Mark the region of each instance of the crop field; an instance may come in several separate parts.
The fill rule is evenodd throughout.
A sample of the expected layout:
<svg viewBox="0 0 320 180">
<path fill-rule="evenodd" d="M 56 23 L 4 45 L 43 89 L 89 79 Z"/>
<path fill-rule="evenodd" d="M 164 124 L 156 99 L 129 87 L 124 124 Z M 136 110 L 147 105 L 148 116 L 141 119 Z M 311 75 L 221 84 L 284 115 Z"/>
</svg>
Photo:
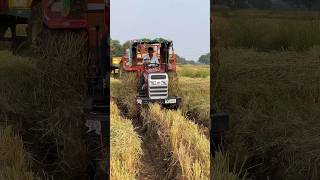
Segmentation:
<svg viewBox="0 0 320 180">
<path fill-rule="evenodd" d="M 84 99 L 86 88 L 83 59 L 84 41 L 81 34 L 64 33 L 59 39 L 54 36 L 50 37 L 55 40 L 47 38 L 46 46 L 42 49 L 38 48 L 32 55 L 25 54 L 23 57 L 19 55 L 14 55 L 3 46 L 0 52 L 0 137 L 0 157 L 1 161 L 0 172 L 0 179 L 68 179 L 72 178 L 81 179 L 81 178 L 88 179 L 90 175 L 88 168 L 91 161 L 90 157 L 91 149 L 87 145 L 86 140 L 83 136 L 86 130 L 84 116 Z M 64 49 L 69 49 L 68 53 Z"/>
<path fill-rule="evenodd" d="M 212 25 L 215 33 L 215 59 L 217 66 L 216 89 L 216 93 L 217 110 L 229 113 L 231 126 L 226 138 L 225 150 L 228 155 L 230 169 L 236 166 L 237 177 L 243 177 L 246 171 L 246 176 L 258 179 L 319 179 L 320 164 L 317 160 L 320 156 L 319 135 L 320 99 L 320 25 L 318 13 L 306 12 L 232 11 L 218 10 L 214 13 Z M 223 164 L 225 160 L 218 162 L 222 159 L 217 158 L 214 164 Z M 221 179 L 228 179 L 228 173 L 224 173 Z M 219 166 L 213 168 L 219 171 Z"/>
<path fill-rule="evenodd" d="M 127 130 L 122 135 L 124 138 L 121 143 L 117 143 L 123 145 L 122 149 L 125 154 L 129 152 L 124 149 L 128 146 L 137 146 L 136 152 L 139 158 L 135 161 L 141 165 L 127 169 L 126 173 L 130 173 L 133 168 L 137 174 L 132 174 L 133 179 L 158 179 L 162 178 L 169 179 L 210 179 L 210 147 L 208 134 L 209 118 L 210 91 L 209 87 L 210 79 L 209 66 L 199 65 L 195 66 L 185 65 L 179 65 L 177 69 L 178 81 L 175 85 L 177 88 L 178 94 L 182 97 L 183 101 L 181 108 L 176 111 L 161 109 L 158 104 L 151 105 L 147 108 L 144 108 L 139 111 L 135 104 L 136 88 L 136 78 L 135 74 L 126 73 L 122 79 L 111 79 L 111 97 L 118 107 L 113 106 L 114 109 L 119 109 L 119 112 L 115 112 L 112 108 L 112 118 L 116 114 L 128 124 L 133 125 L 135 134 L 130 134 L 133 129 Z M 138 137 L 140 143 L 133 142 L 125 143 L 129 137 Z M 124 128 L 118 127 L 111 125 L 111 131 L 119 131 Z M 118 173 L 121 171 L 116 169 L 115 166 L 110 168 Z M 130 159 L 123 159 L 124 162 L 130 162 Z M 140 155 L 138 146 L 143 150 Z M 115 123 L 111 120 L 111 124 Z"/>
</svg>

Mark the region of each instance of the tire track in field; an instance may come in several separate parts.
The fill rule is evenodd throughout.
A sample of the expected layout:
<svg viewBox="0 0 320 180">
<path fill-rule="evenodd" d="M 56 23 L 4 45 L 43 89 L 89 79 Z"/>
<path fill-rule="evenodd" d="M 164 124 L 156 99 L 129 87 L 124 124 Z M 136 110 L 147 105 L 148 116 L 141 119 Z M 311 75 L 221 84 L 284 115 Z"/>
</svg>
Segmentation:
<svg viewBox="0 0 320 180">
<path fill-rule="evenodd" d="M 163 180 L 170 179 L 176 179 L 176 172 L 171 172 L 169 167 L 172 164 L 171 159 L 171 155 L 167 149 L 163 145 L 157 133 L 153 128 L 149 128 L 143 124 L 145 120 L 139 114 L 138 117 L 134 118 L 132 122 L 136 132 L 140 137 L 142 141 L 141 147 L 143 151 L 143 155 L 141 161 L 141 166 L 137 178 L 139 180 L 150 180 L 159 179 Z M 131 117 L 127 117 L 125 112 L 127 112 L 125 107 L 121 103 L 117 105 L 120 107 L 121 114 L 128 119 L 132 119 Z"/>
<path fill-rule="evenodd" d="M 163 152 L 161 150 L 161 145 L 155 136 L 147 133 L 146 129 L 140 126 L 141 127 L 137 127 L 137 132 L 142 139 L 142 147 L 143 153 L 142 162 L 142 166 L 138 175 L 138 180 L 164 179 L 166 172 L 165 173 L 166 168 L 166 164 Z"/>
</svg>

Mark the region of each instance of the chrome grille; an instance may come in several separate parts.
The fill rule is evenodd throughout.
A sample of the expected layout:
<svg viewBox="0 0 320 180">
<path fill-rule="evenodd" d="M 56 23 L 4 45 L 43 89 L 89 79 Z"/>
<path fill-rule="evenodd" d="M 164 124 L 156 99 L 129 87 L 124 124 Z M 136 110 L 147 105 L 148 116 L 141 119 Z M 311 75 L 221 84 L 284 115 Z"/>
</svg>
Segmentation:
<svg viewBox="0 0 320 180">
<path fill-rule="evenodd" d="M 158 83 L 150 85 L 148 90 L 149 98 L 152 99 L 164 99 L 168 98 L 168 79 L 167 74 L 162 73 L 160 74 L 150 74 L 150 77 L 149 75 L 151 81 L 155 81 Z M 162 81 L 163 81 L 167 82 L 163 84 Z"/>
</svg>

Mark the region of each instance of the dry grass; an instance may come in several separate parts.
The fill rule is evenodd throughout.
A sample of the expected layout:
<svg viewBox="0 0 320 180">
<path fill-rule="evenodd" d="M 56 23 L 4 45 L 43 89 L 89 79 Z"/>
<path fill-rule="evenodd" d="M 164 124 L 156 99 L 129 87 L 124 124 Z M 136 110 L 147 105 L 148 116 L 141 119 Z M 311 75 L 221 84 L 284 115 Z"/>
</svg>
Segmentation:
<svg viewBox="0 0 320 180">
<path fill-rule="evenodd" d="M 168 73 L 169 81 L 169 86 L 168 88 L 169 94 L 167 95 L 172 96 L 178 96 L 180 94 L 181 90 L 179 86 L 179 75 L 175 72 L 170 72 Z"/>
<path fill-rule="evenodd" d="M 155 104 L 156 105 L 151 105 L 149 110 L 145 110 L 142 115 L 145 119 L 145 123 L 158 132 L 161 140 L 166 146 L 173 154 L 173 158 L 178 162 L 181 169 L 181 179 L 209 179 L 210 175 L 210 146 L 209 141 L 199 129 L 197 125 L 191 122 L 183 116 L 182 116 L 180 111 L 161 110 L 159 105 Z"/>
<path fill-rule="evenodd" d="M 0 105 L 1 109 L 0 115 L 3 121 L 1 123 L 11 124 L 21 132 L 22 137 L 27 131 L 31 131 L 35 138 L 29 141 L 36 141 L 32 150 L 49 145 L 41 144 L 41 142 L 46 142 L 45 138 L 54 139 L 49 148 L 57 147 L 57 157 L 54 162 L 57 166 L 57 170 L 51 173 L 56 174 L 62 173 L 66 176 L 73 176 L 78 173 L 83 173 L 86 169 L 85 149 L 83 139 L 79 138 L 84 124 L 83 117 L 83 109 L 86 90 L 85 85 L 85 58 L 83 53 L 85 40 L 82 44 L 82 34 L 73 35 L 67 32 L 63 36 L 53 36 L 47 39 L 46 49 L 37 49 L 43 54 L 37 59 L 30 59 L 11 55 L 9 51 L 0 51 L 0 88 Z M 64 145 L 64 151 L 58 149 L 60 145 Z M 63 46 L 58 49 L 59 44 Z M 46 51 L 51 47 L 51 51 Z"/>
<path fill-rule="evenodd" d="M 220 67 L 219 74 L 221 86 L 217 98 L 219 111 L 228 111 L 231 115 L 231 129 L 227 139 L 229 153 L 234 160 L 234 154 L 240 154 L 240 157 L 248 156 L 247 167 L 256 166 L 250 170 L 258 178 L 264 178 L 267 176 L 277 179 L 319 179 L 320 164 L 317 160 L 320 156 L 319 151 L 320 147 L 318 134 L 320 127 L 318 122 L 320 115 L 320 106 L 319 102 L 320 94 L 320 68 L 319 59 L 320 55 L 317 48 L 313 48 L 312 50 L 305 53 L 288 52 L 274 53 L 260 53 L 253 50 L 230 49 L 220 51 L 221 62 Z"/>
<path fill-rule="evenodd" d="M 177 72 L 180 77 L 200 78 L 205 78 L 210 77 L 210 72 L 209 65 L 178 65 L 177 68 Z"/>
<path fill-rule="evenodd" d="M 231 165 L 230 161 L 230 157 L 227 153 L 223 153 L 219 151 L 215 153 L 215 157 L 211 165 L 211 179 L 222 180 L 241 180 L 239 179 L 245 180 L 247 174 L 242 172 L 244 163 L 242 165 L 238 171 L 239 172 L 235 172 L 237 171 L 235 166 L 234 165 L 233 169 L 230 169 Z"/>
<path fill-rule="evenodd" d="M 213 28 L 215 32 L 215 36 L 217 37 L 218 46 L 229 47 L 252 48 L 263 51 L 274 51 L 272 50 L 280 51 L 285 50 L 306 51 L 313 47 L 313 46 L 320 45 L 320 22 L 319 13 L 296 12 L 286 13 L 278 13 L 262 11 L 229 11 L 231 12 L 219 13 L 214 12 L 217 17 Z"/>
<path fill-rule="evenodd" d="M 179 86 L 182 98 L 182 104 L 181 109 L 190 119 L 194 119 L 204 124 L 208 127 L 209 127 L 210 117 L 210 79 L 208 78 L 198 78 L 180 77 L 179 80 Z"/>
<path fill-rule="evenodd" d="M 255 166 L 249 171 L 259 179 L 269 178 L 274 179 L 319 179 L 320 164 L 317 160 L 320 156 L 318 134 L 320 128 L 318 124 L 319 116 L 320 79 L 319 46 L 320 42 L 319 29 L 319 12 L 287 12 L 255 11 L 238 11 L 220 12 L 216 11 L 217 15 L 212 27 L 215 31 L 219 51 L 220 63 L 218 71 L 216 101 L 218 111 L 228 111 L 231 115 L 231 129 L 227 139 L 229 153 L 233 164 L 236 154 L 249 157 L 245 168 Z M 258 52 L 254 50 L 265 51 Z"/>
<path fill-rule="evenodd" d="M 42 35 L 46 37 L 40 41 L 39 39 L 39 46 L 37 52 L 40 57 L 36 64 L 41 68 L 41 70 L 56 81 L 55 83 L 59 83 L 60 88 L 70 89 L 74 90 L 76 94 L 80 94 L 83 98 L 86 94 L 86 82 L 87 64 L 88 64 L 86 55 L 87 51 L 86 46 L 86 37 L 84 32 L 62 31 L 45 30 Z"/>
<path fill-rule="evenodd" d="M 207 65 L 180 65 L 177 67 L 178 81 L 178 90 L 179 90 L 177 94 L 182 97 L 182 104 L 181 109 L 184 114 L 190 119 L 195 120 L 203 124 L 208 127 L 210 122 L 210 67 Z"/>
<path fill-rule="evenodd" d="M 64 173 L 71 177 L 86 171 L 87 166 L 86 147 L 83 139 L 81 138 L 84 130 L 84 101 L 86 97 L 86 69 L 87 65 L 86 58 L 86 43 L 85 34 L 81 32 L 69 32 L 71 31 L 62 32 L 44 31 L 43 38 L 38 49 L 38 53 L 40 57 L 36 60 L 36 65 L 43 75 L 41 82 L 43 86 L 38 90 L 45 99 L 40 98 L 37 102 L 41 102 L 46 108 L 45 114 L 39 124 L 43 129 L 43 135 L 53 135 L 58 141 L 57 143 L 63 145 L 64 149 L 58 152 L 58 164 L 61 168 L 61 173 Z M 50 88 L 44 89 L 45 85 Z M 65 168 L 69 171 L 66 174 Z"/>
<path fill-rule="evenodd" d="M 136 73 L 131 72 L 133 73 L 124 73 L 121 79 L 122 80 L 119 80 L 111 78 L 110 87 L 110 94 L 111 98 L 115 99 L 125 114 L 125 116 L 130 118 L 132 119 L 136 118 L 138 114 L 138 110 L 136 104 L 137 86 L 138 78 L 136 74 Z"/>
<path fill-rule="evenodd" d="M 138 171 L 139 167 L 140 158 L 142 154 L 141 144 L 141 140 L 135 132 L 133 127 L 131 123 L 128 119 L 121 117 L 120 113 L 115 103 L 111 102 L 111 107 L 110 130 L 110 154 L 111 158 L 110 163 L 110 178 L 115 180 L 130 179 L 135 179 Z"/>
<path fill-rule="evenodd" d="M 28 155 L 29 156 L 25 150 L 24 145 L 22 140 L 18 135 L 14 134 L 11 128 L 10 127 L 4 128 L 0 127 L 0 145 L 1 143 L 0 150 L 0 179 L 13 180 L 32 180 L 37 179 L 33 173 L 30 169 L 29 159 Z"/>
<path fill-rule="evenodd" d="M 150 109 L 147 114 L 144 110 L 144 115 L 145 121 L 157 126 L 159 128 L 155 129 L 160 135 L 160 139 L 166 144 L 168 149 L 174 153 L 174 159 L 178 161 L 182 171 L 181 178 L 184 179 L 209 179 L 210 173 L 210 147 L 209 142 L 198 127 L 198 126 L 187 119 L 181 114 L 181 111 L 162 111 L 158 105 L 153 105 Z M 123 109 L 125 114 L 130 116 L 130 107 L 135 107 L 135 93 L 129 93 L 132 92 L 137 92 L 130 87 L 136 87 L 132 80 L 136 77 L 132 73 L 131 76 L 121 80 L 111 79 L 111 97 L 117 101 Z M 128 89 L 123 88 L 125 87 L 129 87 Z M 129 83 L 126 86 L 125 83 Z M 174 166 L 170 168 L 175 168 Z"/>
</svg>

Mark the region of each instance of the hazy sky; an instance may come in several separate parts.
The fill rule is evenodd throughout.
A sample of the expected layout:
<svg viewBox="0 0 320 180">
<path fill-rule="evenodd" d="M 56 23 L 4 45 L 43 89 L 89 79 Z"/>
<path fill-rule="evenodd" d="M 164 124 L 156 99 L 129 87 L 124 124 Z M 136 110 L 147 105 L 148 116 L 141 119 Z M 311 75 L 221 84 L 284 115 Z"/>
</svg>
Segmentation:
<svg viewBox="0 0 320 180">
<path fill-rule="evenodd" d="M 168 39 L 173 40 L 175 52 L 188 60 L 198 60 L 199 56 L 209 52 L 210 48 L 210 18 L 210 0 L 110 0 L 111 10 L 111 38 L 118 40 L 123 43 L 127 40 L 142 38 L 149 38 L 153 39 L 157 37 L 162 37 Z"/>
</svg>

